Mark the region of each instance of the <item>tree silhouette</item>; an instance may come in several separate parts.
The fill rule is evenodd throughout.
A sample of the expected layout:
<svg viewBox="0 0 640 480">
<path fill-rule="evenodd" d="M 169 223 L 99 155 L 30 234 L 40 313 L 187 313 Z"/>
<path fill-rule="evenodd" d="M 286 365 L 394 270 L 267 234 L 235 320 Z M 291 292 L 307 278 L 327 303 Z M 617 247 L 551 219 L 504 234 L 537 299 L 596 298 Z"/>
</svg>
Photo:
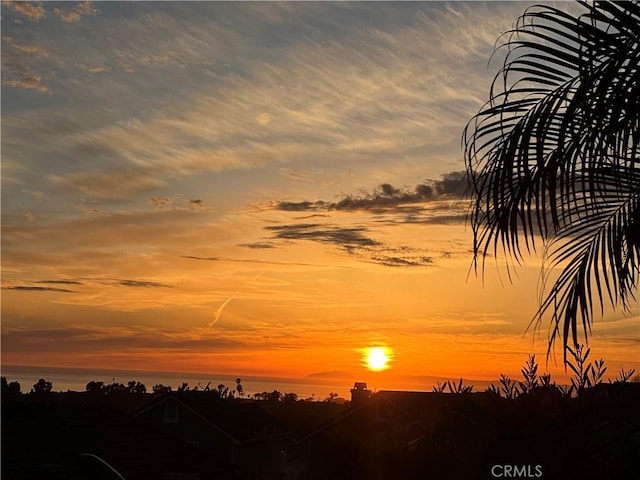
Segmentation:
<svg viewBox="0 0 640 480">
<path fill-rule="evenodd" d="M 1 379 L 1 387 L 2 398 L 4 399 L 19 398 L 21 394 L 21 388 L 20 383 L 16 381 L 10 382 L 7 381 L 6 377 L 2 376 Z"/>
<path fill-rule="evenodd" d="M 288 392 L 290 393 L 285 393 L 282 397 L 282 402 L 290 404 L 291 403 L 296 403 L 299 399 L 299 395 L 293 392 Z"/>
<path fill-rule="evenodd" d="M 531 7 L 517 21 L 496 50 L 507 49 L 504 64 L 492 84 L 489 100 L 466 127 L 463 137 L 472 198 L 471 223 L 474 235 L 474 266 L 477 275 L 479 258 L 484 271 L 487 256 L 506 254 L 509 279 L 513 266 L 522 263 L 524 254 L 535 250 L 542 240 L 544 259 L 542 274 L 543 295 L 530 326 L 538 330 L 544 317 L 550 313 L 549 354 L 557 336 L 563 338 L 565 366 L 570 338 L 574 347 L 579 343 L 578 323 L 587 341 L 594 315 L 594 302 L 602 313 L 607 303 L 628 310 L 635 299 L 640 271 L 640 212 L 638 207 L 640 191 L 640 171 L 638 159 L 640 135 L 640 6 L 637 2 L 579 2 L 580 14 L 573 15 L 550 6 Z M 559 274 L 549 287 L 549 271 L 560 267 Z"/>
<path fill-rule="evenodd" d="M 101 395 L 105 393 L 104 390 L 104 383 L 100 381 L 91 381 L 87 383 L 86 388 L 86 392 L 92 395 Z"/>
<path fill-rule="evenodd" d="M 103 391 L 108 395 L 110 395 L 127 392 L 128 390 L 126 386 L 123 384 L 118 382 L 114 382 L 108 385 L 105 385 Z"/>
<path fill-rule="evenodd" d="M 223 384 L 219 384 L 216 391 L 218 396 L 223 399 L 228 397 L 229 395 L 229 387 L 228 387 Z"/>
<path fill-rule="evenodd" d="M 171 387 L 169 386 L 165 386 L 162 384 L 157 384 L 152 387 L 152 392 L 157 395 L 161 395 L 166 394 L 171 392 Z"/>
<path fill-rule="evenodd" d="M 266 392 L 258 392 L 253 396 L 255 400 L 266 400 L 268 393 Z"/>
<path fill-rule="evenodd" d="M 330 403 L 334 401 L 339 396 L 338 394 L 334 392 L 330 392 L 328 396 L 325 400 L 325 401 Z"/>
<path fill-rule="evenodd" d="M 272 402 L 276 403 L 281 401 L 283 396 L 281 392 L 277 390 L 275 390 L 268 394 L 268 398 L 266 399 L 270 402 Z"/>
<path fill-rule="evenodd" d="M 52 389 L 52 382 L 44 380 L 45 379 L 39 379 L 37 383 L 33 385 L 31 392 L 32 393 L 37 395 L 46 394 L 50 393 Z"/>
<path fill-rule="evenodd" d="M 239 397 L 242 397 L 243 393 L 243 387 L 241 383 L 241 379 L 240 378 L 236 378 L 236 382 L 237 386 L 236 388 Z"/>
<path fill-rule="evenodd" d="M 138 381 L 133 380 L 128 382 L 127 389 L 128 392 L 134 394 L 142 394 L 146 393 L 147 390 L 145 385 Z"/>
</svg>

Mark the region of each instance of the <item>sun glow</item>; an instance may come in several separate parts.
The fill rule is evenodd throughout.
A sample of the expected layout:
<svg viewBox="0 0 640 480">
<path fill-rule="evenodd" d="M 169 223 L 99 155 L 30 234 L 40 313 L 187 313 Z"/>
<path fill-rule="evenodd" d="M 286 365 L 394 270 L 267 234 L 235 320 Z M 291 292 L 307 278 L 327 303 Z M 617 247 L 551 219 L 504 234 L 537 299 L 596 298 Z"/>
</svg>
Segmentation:
<svg viewBox="0 0 640 480">
<path fill-rule="evenodd" d="M 365 362 L 368 369 L 374 371 L 381 371 L 389 368 L 389 364 L 391 355 L 391 350 L 386 347 L 372 347 L 364 350 Z"/>
</svg>

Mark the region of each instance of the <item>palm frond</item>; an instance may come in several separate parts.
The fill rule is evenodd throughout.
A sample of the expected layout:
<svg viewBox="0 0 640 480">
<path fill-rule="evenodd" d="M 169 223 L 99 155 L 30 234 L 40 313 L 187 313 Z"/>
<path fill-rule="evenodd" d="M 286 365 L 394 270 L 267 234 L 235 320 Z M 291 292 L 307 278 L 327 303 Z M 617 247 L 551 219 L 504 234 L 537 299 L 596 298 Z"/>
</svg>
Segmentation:
<svg viewBox="0 0 640 480">
<path fill-rule="evenodd" d="M 504 36 L 500 49 L 507 49 L 503 66 L 492 82 L 489 100 L 467 126 L 463 135 L 466 161 L 471 180 L 471 223 L 474 234 L 474 264 L 477 273 L 480 262 L 484 273 L 486 256 L 503 252 L 517 264 L 542 241 L 549 266 L 564 269 L 544 297 L 532 322 L 538 327 L 544 315 L 551 312 L 550 349 L 561 330 L 565 348 L 570 337 L 577 345 L 579 322 L 586 340 L 594 316 L 593 293 L 602 308 L 605 301 L 628 308 L 638 286 L 640 247 L 640 167 L 638 159 L 640 144 L 640 7 L 637 2 L 579 2 L 585 12 L 578 17 L 551 6 L 533 7 L 527 10 Z"/>
</svg>

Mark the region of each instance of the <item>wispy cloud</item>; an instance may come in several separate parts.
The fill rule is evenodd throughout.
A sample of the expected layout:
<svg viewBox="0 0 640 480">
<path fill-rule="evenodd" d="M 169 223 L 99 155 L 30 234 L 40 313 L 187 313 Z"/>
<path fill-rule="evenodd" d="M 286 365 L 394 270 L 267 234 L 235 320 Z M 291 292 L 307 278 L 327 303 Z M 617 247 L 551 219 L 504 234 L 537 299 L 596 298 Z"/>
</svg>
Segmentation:
<svg viewBox="0 0 640 480">
<path fill-rule="evenodd" d="M 208 324 L 208 328 L 213 326 L 219 321 L 226 306 L 233 298 L 233 296 L 231 296 L 221 304 L 219 308 L 215 311 L 213 320 Z"/>
<path fill-rule="evenodd" d="M 129 169 L 116 168 L 100 172 L 80 172 L 71 174 L 67 176 L 51 175 L 47 179 L 61 191 L 81 193 L 88 196 L 116 200 L 128 199 L 137 194 L 154 190 L 166 185 L 166 181 L 158 177 L 149 171 L 131 168 Z"/>
<path fill-rule="evenodd" d="M 204 257 L 185 255 L 183 258 L 195 260 L 218 262 L 245 263 L 251 264 L 266 265 L 298 266 L 309 267 L 326 267 L 326 265 L 317 263 L 294 262 L 280 261 L 274 261 L 251 258 L 246 259 L 240 258 L 218 257 Z M 335 268 L 343 268 L 345 267 L 338 266 Z"/>
<path fill-rule="evenodd" d="M 377 254 L 372 256 L 372 259 L 377 263 L 387 266 L 396 267 L 400 267 L 423 266 L 430 265 L 434 263 L 433 257 L 423 256 L 415 256 L 407 258 L 403 257 L 395 256 L 385 256 Z"/>
<path fill-rule="evenodd" d="M 270 226 L 265 227 L 265 229 L 274 233 L 274 238 L 290 240 L 309 240 L 336 245 L 346 250 L 362 247 L 377 246 L 380 242 L 366 236 L 367 229 L 363 227 L 342 227 L 324 224 L 305 223 L 297 224 Z"/>
<path fill-rule="evenodd" d="M 288 168 L 284 167 L 280 169 L 282 173 L 291 179 L 296 181 L 311 182 L 313 181 L 312 174 L 310 171 L 302 169 Z"/>
<path fill-rule="evenodd" d="M 31 285 L 27 286 L 23 285 L 19 285 L 17 286 L 12 286 L 2 287 L 3 289 L 12 290 L 23 291 L 36 292 L 40 291 L 41 292 L 55 292 L 70 293 L 74 292 L 71 290 L 52 287 L 31 286 Z"/>
<path fill-rule="evenodd" d="M 457 147 L 460 126 L 467 111 L 473 111 L 471 102 L 462 110 L 448 106 L 451 111 L 443 111 L 440 105 L 451 101 L 451 92 L 445 91 L 444 83 L 430 80 L 436 73 L 427 68 L 428 62 L 416 62 L 418 54 L 435 55 L 437 51 L 423 17 L 415 17 L 404 29 L 411 31 L 407 43 L 381 29 L 356 31 L 340 40 L 315 41 L 309 38 L 276 48 L 267 58 L 246 65 L 247 75 L 230 76 L 211 66 L 214 88 L 198 87 L 187 101 L 171 101 L 152 110 L 155 115 L 142 118 L 125 118 L 94 130 L 85 129 L 82 135 L 71 136 L 47 146 L 47 157 L 52 150 L 60 155 L 91 157 L 91 151 L 110 150 L 104 154 L 121 160 L 116 168 L 93 169 L 89 172 L 71 172 L 64 177 L 77 193 L 109 198 L 119 193 L 108 185 L 122 182 L 122 171 L 153 179 L 153 186 L 166 186 L 170 175 L 191 175 L 235 169 L 253 169 L 275 164 L 287 164 L 285 174 L 300 179 L 309 179 L 310 166 L 333 169 L 338 158 L 343 165 L 363 165 L 373 158 L 391 165 L 391 158 L 417 159 L 432 151 L 444 137 Z M 175 39 L 168 54 L 175 67 L 194 57 L 197 45 L 222 43 L 225 53 L 230 47 L 228 36 L 237 41 L 235 57 L 242 61 L 247 40 L 223 28 L 218 30 L 194 24 L 192 37 Z M 144 55 L 152 55 L 151 26 L 160 32 L 175 26 L 176 20 L 159 14 L 149 16 L 150 25 L 145 25 L 142 45 L 148 49 Z M 351 17 L 340 18 L 341 5 L 330 9 L 323 7 L 333 29 L 345 29 Z M 289 16 L 280 11 L 272 20 L 277 22 Z M 132 52 L 131 59 L 141 58 L 144 52 Z M 269 114 L 270 122 L 257 121 L 264 114 Z M 124 184 L 120 191 L 137 192 Z M 142 194 L 145 183 L 136 181 Z M 102 159 L 104 155 L 96 155 L 92 163 Z M 445 125 L 451 131 L 445 134 L 441 131 Z"/>
<path fill-rule="evenodd" d="M 273 232 L 272 239 L 283 240 L 287 242 L 310 241 L 338 247 L 340 251 L 363 261 L 390 267 L 403 267 L 430 266 L 435 263 L 435 258 L 423 249 L 401 244 L 384 242 L 373 238 L 370 229 L 365 227 L 344 227 L 328 223 L 324 224 L 314 223 L 299 223 L 264 227 L 268 231 Z M 280 244 L 280 248 L 286 248 L 287 244 Z"/>
<path fill-rule="evenodd" d="M 49 57 L 49 52 L 42 47 L 33 45 L 26 45 L 14 43 L 10 43 L 11 47 L 12 47 L 21 52 L 40 57 Z"/>
<path fill-rule="evenodd" d="M 99 12 L 98 11 L 94 6 L 94 2 L 90 0 L 85 0 L 80 2 L 76 5 L 74 9 L 80 13 L 84 15 L 94 15 Z"/>
<path fill-rule="evenodd" d="M 46 17 L 46 12 L 42 1 L 34 2 L 4 0 L 2 4 L 14 10 L 31 21 L 40 21 Z"/>
<path fill-rule="evenodd" d="M 36 90 L 42 93 L 51 93 L 51 89 L 43 84 L 42 80 L 42 76 L 35 72 L 39 70 L 43 64 L 50 55 L 49 49 L 42 46 L 29 43 L 19 42 L 11 36 L 2 36 L 3 47 L 2 64 L 2 86 Z M 4 48 L 5 45 L 12 47 L 11 49 Z"/>
<path fill-rule="evenodd" d="M 173 200 L 167 197 L 150 197 L 149 199 L 149 203 L 154 206 L 157 207 L 163 207 L 168 206 L 172 204 Z"/>
<path fill-rule="evenodd" d="M 74 280 L 42 280 L 35 283 L 53 284 L 57 284 L 76 285 L 80 285 L 84 284 L 80 281 Z"/>
<path fill-rule="evenodd" d="M 38 91 L 42 93 L 51 93 L 51 90 L 46 86 L 42 84 L 42 77 L 37 75 L 22 74 L 19 78 L 15 79 L 2 80 L 2 85 L 10 87 L 17 87 L 27 89 L 33 89 Z"/>
<path fill-rule="evenodd" d="M 60 8 L 55 8 L 53 11 L 63 22 L 68 23 L 74 23 L 80 21 L 81 17 L 80 13 L 72 10 L 68 10 Z"/>
<path fill-rule="evenodd" d="M 131 280 L 116 280 L 116 283 L 121 286 L 129 287 L 142 288 L 167 288 L 171 286 L 162 283 L 149 281 Z"/>
<path fill-rule="evenodd" d="M 191 332 L 187 330 L 152 328 L 137 326 L 114 328 L 102 328 L 92 325 L 77 325 L 63 328 L 51 329 L 3 329 L 2 333 L 4 341 L 11 339 L 11 348 L 7 348 L 7 353 L 32 350 L 34 345 L 38 345 L 41 351 L 49 353 L 68 351 L 72 356 L 86 349 L 89 344 L 94 351 L 129 350 L 127 349 L 143 351 L 151 345 L 166 352 L 172 350 L 216 348 L 216 349 L 235 350 L 247 348 L 247 343 L 242 341 L 239 335 L 214 336 L 207 336 L 199 341 L 193 337 Z"/>
<path fill-rule="evenodd" d="M 110 71 L 111 69 L 110 67 L 102 65 L 98 65 L 90 66 L 78 64 L 77 67 L 87 72 L 92 73 L 101 73 Z"/>
<path fill-rule="evenodd" d="M 277 246 L 273 243 L 267 242 L 257 242 L 253 243 L 248 243 L 240 244 L 240 246 L 252 249 L 271 249 L 276 247 Z"/>
<path fill-rule="evenodd" d="M 213 208 L 209 207 L 203 199 L 186 198 L 180 195 L 172 197 L 160 196 L 153 196 L 148 198 L 146 202 L 159 210 L 192 211 L 205 212 L 214 210 Z"/>
<path fill-rule="evenodd" d="M 88 0 L 77 3 L 72 9 L 66 8 L 54 8 L 54 12 L 63 22 L 68 23 L 75 23 L 80 21 L 83 15 L 94 15 L 98 13 L 98 11 L 93 5 L 93 1 Z"/>
<path fill-rule="evenodd" d="M 3 216 L 3 229 L 2 233 L 3 253 L 8 255 L 2 260 L 8 262 L 10 252 L 33 250 L 35 255 L 42 251 L 41 239 L 46 239 L 46 246 L 51 249 L 51 256 L 41 260 L 46 262 L 57 254 L 72 252 L 79 254 L 90 251 L 102 250 L 106 248 L 115 249 L 114 254 L 127 245 L 148 245 L 151 238 L 162 239 L 166 248 L 175 240 L 175 248 L 184 248 L 185 238 L 200 244 L 212 233 L 217 231 L 213 227 L 203 231 L 202 225 L 206 220 L 206 214 L 201 213 L 200 209 L 170 210 L 147 209 L 149 210 L 116 212 L 103 214 L 87 213 L 71 215 L 67 218 L 57 218 L 52 222 L 50 218 L 46 221 L 25 222 L 21 215 L 13 217 L 9 215 Z M 29 242 L 25 243 L 23 238 L 30 238 Z"/>
</svg>

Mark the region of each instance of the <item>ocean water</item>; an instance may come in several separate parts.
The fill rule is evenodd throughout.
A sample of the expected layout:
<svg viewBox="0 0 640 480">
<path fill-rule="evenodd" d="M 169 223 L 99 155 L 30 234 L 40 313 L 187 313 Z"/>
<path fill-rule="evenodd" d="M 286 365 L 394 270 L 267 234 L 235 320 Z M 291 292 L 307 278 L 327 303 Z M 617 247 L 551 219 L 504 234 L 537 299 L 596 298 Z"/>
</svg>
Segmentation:
<svg viewBox="0 0 640 480">
<path fill-rule="evenodd" d="M 191 389 L 197 385 L 203 388 L 210 382 L 210 388 L 216 388 L 220 383 L 232 390 L 236 389 L 236 376 L 196 373 L 116 370 L 48 367 L 1 365 L 1 375 L 6 377 L 8 382 L 19 381 L 23 393 L 28 393 L 34 384 L 41 378 L 51 382 L 55 392 L 78 391 L 85 391 L 87 383 L 91 381 L 100 381 L 106 384 L 116 382 L 126 384 L 132 380 L 141 382 L 147 387 L 147 391 L 151 393 L 153 385 L 162 384 L 175 390 L 186 381 Z M 256 393 L 278 391 L 282 393 L 295 392 L 302 400 L 311 397 L 319 401 L 326 399 L 331 391 L 336 393 L 349 400 L 351 385 L 335 380 L 327 379 L 286 378 L 249 376 L 240 376 L 243 389 L 243 396 L 252 396 Z"/>
</svg>

